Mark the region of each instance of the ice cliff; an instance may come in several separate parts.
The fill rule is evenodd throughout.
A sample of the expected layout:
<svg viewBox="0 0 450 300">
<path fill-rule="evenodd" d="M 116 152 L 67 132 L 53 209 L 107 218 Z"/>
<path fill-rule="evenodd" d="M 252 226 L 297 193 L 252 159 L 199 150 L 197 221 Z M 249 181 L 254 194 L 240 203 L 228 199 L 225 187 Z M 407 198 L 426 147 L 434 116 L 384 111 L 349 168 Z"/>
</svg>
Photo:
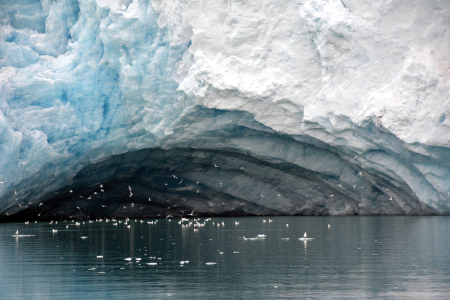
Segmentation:
<svg viewBox="0 0 450 300">
<path fill-rule="evenodd" d="M 107 216 L 234 215 L 450 214 L 450 2 L 445 0 L 267 0 L 261 1 L 227 0 L 196 1 L 164 0 L 2 0 L 0 6 L 0 220 L 44 218 L 94 218 Z"/>
</svg>

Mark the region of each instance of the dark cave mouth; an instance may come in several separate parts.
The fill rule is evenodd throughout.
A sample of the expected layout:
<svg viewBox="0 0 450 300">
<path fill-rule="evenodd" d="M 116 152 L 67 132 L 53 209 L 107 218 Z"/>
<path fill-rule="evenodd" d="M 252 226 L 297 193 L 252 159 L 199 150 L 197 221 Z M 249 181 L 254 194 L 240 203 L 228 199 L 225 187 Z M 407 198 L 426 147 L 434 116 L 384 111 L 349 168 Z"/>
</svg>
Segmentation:
<svg viewBox="0 0 450 300">
<path fill-rule="evenodd" d="M 312 171 L 278 158 L 263 158 L 239 152 L 189 148 L 166 149 L 147 149 L 113 156 L 82 169 L 69 184 L 57 191 L 49 194 L 41 200 L 2 221 L 22 221 L 78 219 L 122 218 L 187 217 L 277 215 L 345 215 L 380 214 L 405 214 L 405 212 L 389 199 L 379 186 L 362 181 L 361 186 L 365 188 L 363 197 L 372 198 L 361 206 L 361 191 L 357 191 L 334 175 Z M 397 189 L 399 194 L 409 191 L 393 186 L 388 182 L 383 182 L 384 186 Z M 408 204 L 418 207 L 416 199 Z"/>
</svg>

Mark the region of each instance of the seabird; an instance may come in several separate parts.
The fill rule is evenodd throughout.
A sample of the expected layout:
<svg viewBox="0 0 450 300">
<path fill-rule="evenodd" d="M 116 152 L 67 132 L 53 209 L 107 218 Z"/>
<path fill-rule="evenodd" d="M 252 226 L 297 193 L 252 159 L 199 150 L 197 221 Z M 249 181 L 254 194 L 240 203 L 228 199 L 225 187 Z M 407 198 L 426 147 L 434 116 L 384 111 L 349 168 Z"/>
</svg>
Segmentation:
<svg viewBox="0 0 450 300">
<path fill-rule="evenodd" d="M 309 238 L 307 237 L 307 233 L 305 232 L 303 237 L 298 239 L 304 241 L 305 241 L 305 242 L 309 240 L 313 240 L 315 238 Z"/>
</svg>

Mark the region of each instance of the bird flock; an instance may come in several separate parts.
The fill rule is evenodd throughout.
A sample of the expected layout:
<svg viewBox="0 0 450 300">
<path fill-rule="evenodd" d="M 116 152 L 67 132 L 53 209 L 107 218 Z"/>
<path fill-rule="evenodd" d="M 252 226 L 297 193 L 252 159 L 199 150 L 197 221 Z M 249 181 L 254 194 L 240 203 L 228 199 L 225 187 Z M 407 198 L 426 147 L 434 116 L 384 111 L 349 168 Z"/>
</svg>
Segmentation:
<svg viewBox="0 0 450 300">
<path fill-rule="evenodd" d="M 109 223 L 116 228 L 121 226 L 129 230 L 136 224 L 141 224 L 145 223 L 149 225 L 156 225 L 160 220 L 156 219 L 150 220 L 136 219 L 132 220 L 129 218 L 122 219 L 106 218 L 101 218 L 96 220 L 80 221 L 80 222 L 72 220 L 71 221 L 65 220 L 59 223 L 64 223 L 65 229 L 69 229 L 71 225 L 76 228 L 83 226 L 87 223 L 90 224 L 95 222 L 97 223 L 102 222 Z M 183 218 L 178 219 L 177 224 L 180 225 L 183 231 L 192 228 L 194 233 L 197 233 L 209 224 L 213 227 L 220 229 L 220 228 L 229 227 L 229 222 L 214 220 L 211 218 Z M 244 241 L 263 241 L 267 238 L 267 233 L 260 233 L 253 237 L 247 237 L 243 236 L 240 238 Z M 61 227 L 58 227 L 58 221 L 51 221 L 47 224 L 52 225 L 51 231 L 53 235 L 60 233 L 61 235 Z M 301 238 L 297 238 L 301 241 L 305 242 L 305 248 L 306 246 L 306 242 L 314 240 L 315 238 L 308 237 L 306 231 Z M 230 224 L 234 226 L 234 230 L 239 230 L 240 222 L 238 221 L 234 221 Z M 130 261 L 139 262 L 142 258 L 136 258 L 128 257 L 123 260 Z M 31 237 L 35 235 L 20 235 L 18 229 L 13 237 Z M 261 223 L 273 223 L 273 219 L 263 219 Z M 188 260 L 180 261 L 180 265 L 190 264 Z M 172 222 L 172 218 L 166 218 L 167 223 L 166 226 Z M 289 237 L 282 237 L 281 241 L 290 241 Z M 145 265 L 157 265 L 157 262 L 150 262 Z M 79 239 L 87 239 L 90 237 L 82 235 Z M 217 262 L 207 262 L 206 265 L 213 265 Z M 332 225 L 328 224 L 326 228 L 330 229 Z M 97 255 L 97 258 L 103 258 L 103 255 Z M 285 224 L 287 229 L 290 224 Z M 232 252 L 236 255 L 239 251 Z M 29 222 L 25 222 L 25 225 L 29 225 Z M 219 254 L 223 254 L 223 252 L 219 250 Z M 232 231 L 232 228 L 227 229 Z"/>
</svg>

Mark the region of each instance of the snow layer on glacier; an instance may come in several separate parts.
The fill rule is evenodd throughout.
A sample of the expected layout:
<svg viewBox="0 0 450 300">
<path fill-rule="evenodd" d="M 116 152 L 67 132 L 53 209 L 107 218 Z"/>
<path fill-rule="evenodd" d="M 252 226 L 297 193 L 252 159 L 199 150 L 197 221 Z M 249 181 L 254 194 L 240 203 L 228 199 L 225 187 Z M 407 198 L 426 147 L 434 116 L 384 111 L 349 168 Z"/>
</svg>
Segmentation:
<svg viewBox="0 0 450 300">
<path fill-rule="evenodd" d="M 204 214 L 445 214 L 450 213 L 450 118 L 449 113 L 450 85 L 450 3 L 438 0 L 392 1 L 317 0 L 247 2 L 237 1 L 113 0 L 22 0 L 0 2 L 0 214 L 1 218 L 16 215 L 56 217 L 76 216 L 181 214 L 181 209 L 193 209 Z M 117 204 L 102 212 L 98 203 L 106 201 Z M 127 185 L 132 181 L 137 191 L 129 198 Z M 120 203 L 144 203 L 122 210 Z M 168 182 L 175 172 L 182 183 Z M 77 204 L 83 203 L 86 210 L 76 211 Z M 102 192 L 98 190 L 101 183 L 110 188 Z"/>
</svg>

